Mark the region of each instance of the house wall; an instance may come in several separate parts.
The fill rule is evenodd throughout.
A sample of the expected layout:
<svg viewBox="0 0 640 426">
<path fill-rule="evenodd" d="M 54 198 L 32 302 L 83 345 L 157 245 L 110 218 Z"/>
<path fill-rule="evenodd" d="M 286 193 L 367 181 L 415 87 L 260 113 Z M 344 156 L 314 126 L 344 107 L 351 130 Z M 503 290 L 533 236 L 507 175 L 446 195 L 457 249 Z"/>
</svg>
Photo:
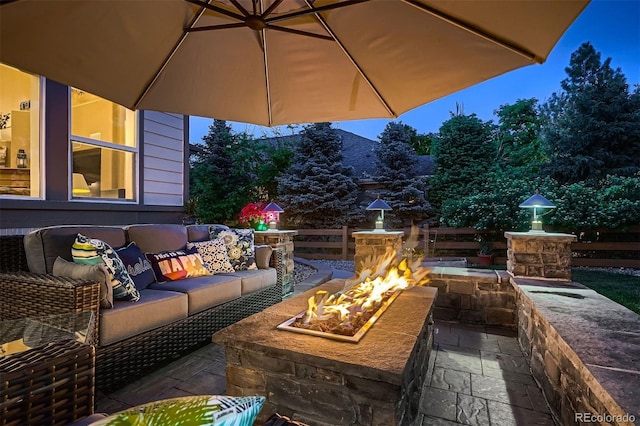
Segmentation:
<svg viewBox="0 0 640 426">
<path fill-rule="evenodd" d="M 121 225 L 135 223 L 180 223 L 183 215 L 183 200 L 188 191 L 188 169 L 185 151 L 185 146 L 188 139 L 188 116 L 151 111 L 142 111 L 139 115 L 139 133 L 140 149 L 138 157 L 138 202 L 108 202 L 81 200 L 68 201 L 69 145 L 68 112 L 69 106 L 68 87 L 47 79 L 44 89 L 44 146 L 42 153 L 44 172 L 44 199 L 14 199 L 0 198 L 0 235 L 23 234 L 31 229 L 50 225 L 71 224 Z"/>
<path fill-rule="evenodd" d="M 183 115 L 165 113 L 153 111 L 145 111 L 143 121 L 143 136 L 144 146 L 142 174 L 143 186 L 143 199 L 145 204 L 183 206 L 184 182 L 185 121 Z"/>
</svg>

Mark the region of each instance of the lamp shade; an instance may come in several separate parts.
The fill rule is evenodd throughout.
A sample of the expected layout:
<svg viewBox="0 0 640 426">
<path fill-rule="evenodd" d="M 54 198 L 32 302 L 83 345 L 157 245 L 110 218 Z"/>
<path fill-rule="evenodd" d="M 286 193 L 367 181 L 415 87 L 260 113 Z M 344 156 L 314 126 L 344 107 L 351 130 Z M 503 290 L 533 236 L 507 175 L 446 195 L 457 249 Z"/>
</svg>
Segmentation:
<svg viewBox="0 0 640 426">
<path fill-rule="evenodd" d="M 83 174 L 79 173 L 72 173 L 72 195 L 83 195 L 85 196 L 90 194 L 90 189 L 85 178 Z"/>
<path fill-rule="evenodd" d="M 366 209 L 367 210 L 392 210 L 392 209 L 386 202 L 379 198 L 378 198 L 372 202 Z"/>
<path fill-rule="evenodd" d="M 521 208 L 555 208 L 556 206 L 551 202 L 541 195 L 539 194 L 535 194 L 523 202 L 518 206 Z"/>
<path fill-rule="evenodd" d="M 266 205 L 263 209 L 264 212 L 274 212 L 281 213 L 285 211 L 278 205 L 274 202 L 270 202 L 270 203 Z"/>
</svg>

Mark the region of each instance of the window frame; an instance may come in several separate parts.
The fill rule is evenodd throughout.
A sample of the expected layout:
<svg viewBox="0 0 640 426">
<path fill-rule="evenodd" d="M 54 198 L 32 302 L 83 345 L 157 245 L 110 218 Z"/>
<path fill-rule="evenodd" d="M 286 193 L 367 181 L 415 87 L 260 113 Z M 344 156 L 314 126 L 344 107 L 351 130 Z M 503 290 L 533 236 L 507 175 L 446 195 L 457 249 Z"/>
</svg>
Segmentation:
<svg viewBox="0 0 640 426">
<path fill-rule="evenodd" d="M 140 197 L 140 163 L 139 159 L 141 138 L 140 137 L 140 122 L 142 118 L 140 111 L 133 111 L 133 115 L 135 120 L 133 134 L 134 141 L 134 146 L 110 142 L 74 135 L 72 132 L 72 106 L 71 95 L 73 88 L 68 85 L 68 159 L 67 182 L 67 197 L 70 202 L 95 203 L 134 204 L 138 204 Z M 98 148 L 110 149 L 119 152 L 129 153 L 133 156 L 132 160 L 133 168 L 132 175 L 133 183 L 132 198 L 81 197 L 73 196 L 73 142 L 83 144 Z M 121 105 L 102 97 L 103 99 L 117 105 Z"/>
<path fill-rule="evenodd" d="M 38 125 L 38 129 L 36 133 L 37 138 L 38 160 L 37 167 L 33 167 L 33 162 L 30 158 L 29 170 L 36 170 L 38 174 L 38 190 L 36 195 L 28 195 L 0 194 L 0 200 L 41 201 L 46 199 L 45 160 L 46 156 L 45 131 L 46 125 L 45 121 L 46 95 L 45 96 L 47 80 L 44 76 L 25 71 L 5 63 L 0 63 L 0 65 L 13 69 L 17 71 L 31 76 L 37 78 L 38 82 L 38 97 L 37 101 L 38 107 L 38 115 L 37 119 Z M 11 155 L 16 155 L 12 151 Z"/>
</svg>

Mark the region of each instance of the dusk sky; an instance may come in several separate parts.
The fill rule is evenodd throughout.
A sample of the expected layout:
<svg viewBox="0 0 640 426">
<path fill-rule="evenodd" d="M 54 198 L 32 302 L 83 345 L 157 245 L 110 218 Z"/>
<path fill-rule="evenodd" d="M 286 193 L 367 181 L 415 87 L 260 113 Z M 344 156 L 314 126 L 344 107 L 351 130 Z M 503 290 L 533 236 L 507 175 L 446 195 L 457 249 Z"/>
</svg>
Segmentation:
<svg viewBox="0 0 640 426">
<path fill-rule="evenodd" d="M 560 83 L 566 76 L 565 69 L 569 64 L 571 55 L 582 43 L 589 41 L 600 54 L 602 61 L 610 57 L 612 67 L 621 69 L 630 85 L 640 84 L 640 0 L 593 0 L 568 29 L 552 50 L 545 63 L 541 65 L 532 65 L 513 71 L 406 112 L 396 119 L 415 128 L 420 133 L 437 132 L 443 122 L 450 118 L 450 111 L 455 111 L 456 103 L 462 104 L 466 115 L 474 113 L 483 120 L 497 120 L 493 113 L 501 105 L 515 103 L 518 99 L 537 98 L 541 104 L 554 93 L 561 90 Z M 335 127 L 375 140 L 391 120 L 385 119 L 333 122 Z M 212 123 L 212 118 L 190 117 L 190 142 L 200 142 Z M 231 123 L 235 132 L 246 131 L 256 137 L 272 136 L 275 129 L 244 123 Z M 291 133 L 283 127 L 279 130 L 284 134 Z"/>
</svg>

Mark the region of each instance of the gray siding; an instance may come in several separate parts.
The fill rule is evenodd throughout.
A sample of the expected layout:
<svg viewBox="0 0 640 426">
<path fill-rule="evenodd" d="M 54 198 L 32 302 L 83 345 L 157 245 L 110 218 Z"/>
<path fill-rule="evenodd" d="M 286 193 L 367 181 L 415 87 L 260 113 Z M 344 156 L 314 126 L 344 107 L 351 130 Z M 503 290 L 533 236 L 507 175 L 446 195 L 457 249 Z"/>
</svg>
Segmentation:
<svg viewBox="0 0 640 426">
<path fill-rule="evenodd" d="M 184 115 L 151 111 L 144 111 L 144 131 L 143 168 L 142 172 L 143 180 L 143 187 L 142 202 L 147 205 L 183 206 L 184 180 Z"/>
</svg>

